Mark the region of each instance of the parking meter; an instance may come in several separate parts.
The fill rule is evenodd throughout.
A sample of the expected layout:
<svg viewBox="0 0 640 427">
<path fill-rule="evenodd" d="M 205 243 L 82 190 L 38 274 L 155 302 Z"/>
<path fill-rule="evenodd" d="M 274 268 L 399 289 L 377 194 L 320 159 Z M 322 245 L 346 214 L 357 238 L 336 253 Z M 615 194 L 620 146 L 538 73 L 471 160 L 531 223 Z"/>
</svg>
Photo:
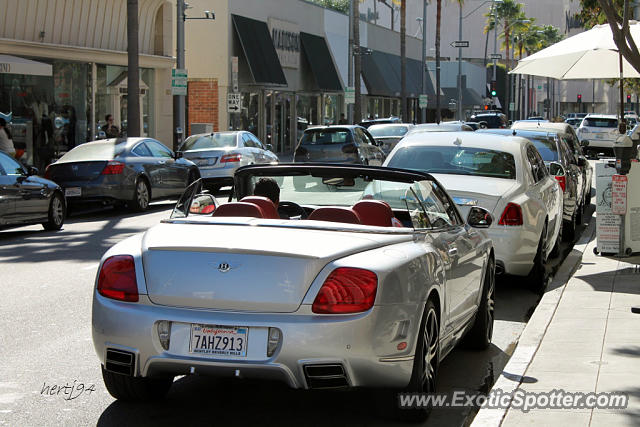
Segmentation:
<svg viewBox="0 0 640 427">
<path fill-rule="evenodd" d="M 628 174 L 631 167 L 631 160 L 637 158 L 638 152 L 638 143 L 640 140 L 640 127 L 636 126 L 631 134 L 632 135 L 623 134 L 614 141 L 614 151 L 616 159 L 616 170 L 618 174 L 624 175 Z"/>
</svg>

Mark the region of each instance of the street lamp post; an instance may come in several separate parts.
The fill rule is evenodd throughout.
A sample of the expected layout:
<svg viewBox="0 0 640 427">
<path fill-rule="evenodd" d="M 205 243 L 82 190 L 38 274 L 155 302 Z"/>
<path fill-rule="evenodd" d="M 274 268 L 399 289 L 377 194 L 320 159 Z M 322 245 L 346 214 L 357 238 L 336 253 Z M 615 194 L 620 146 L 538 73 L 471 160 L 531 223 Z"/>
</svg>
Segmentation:
<svg viewBox="0 0 640 427">
<path fill-rule="evenodd" d="M 186 11 L 189 7 L 184 0 L 177 0 L 176 31 L 176 65 L 177 69 L 185 69 L 185 44 L 184 25 L 186 20 L 215 20 L 215 15 L 213 11 L 205 11 L 205 17 L 199 17 L 187 18 Z M 174 95 L 173 100 L 173 114 L 174 136 L 174 150 L 178 148 L 184 138 L 185 130 L 185 95 Z"/>
</svg>

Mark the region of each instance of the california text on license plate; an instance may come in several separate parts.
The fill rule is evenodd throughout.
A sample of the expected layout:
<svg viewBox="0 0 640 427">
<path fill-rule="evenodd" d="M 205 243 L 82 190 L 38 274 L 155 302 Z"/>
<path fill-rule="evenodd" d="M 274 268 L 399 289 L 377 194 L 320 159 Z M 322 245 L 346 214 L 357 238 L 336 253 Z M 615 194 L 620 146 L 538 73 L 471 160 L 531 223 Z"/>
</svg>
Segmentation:
<svg viewBox="0 0 640 427">
<path fill-rule="evenodd" d="M 604 136 L 601 134 L 596 134 L 596 139 L 604 139 Z"/>
<path fill-rule="evenodd" d="M 191 335 L 189 352 L 196 354 L 226 356 L 233 356 L 246 357 L 246 352 L 249 328 L 245 327 L 234 327 L 209 325 L 191 324 Z"/>
<path fill-rule="evenodd" d="M 81 196 L 81 187 L 70 187 L 65 189 L 65 196 L 68 197 L 74 197 Z"/>
</svg>

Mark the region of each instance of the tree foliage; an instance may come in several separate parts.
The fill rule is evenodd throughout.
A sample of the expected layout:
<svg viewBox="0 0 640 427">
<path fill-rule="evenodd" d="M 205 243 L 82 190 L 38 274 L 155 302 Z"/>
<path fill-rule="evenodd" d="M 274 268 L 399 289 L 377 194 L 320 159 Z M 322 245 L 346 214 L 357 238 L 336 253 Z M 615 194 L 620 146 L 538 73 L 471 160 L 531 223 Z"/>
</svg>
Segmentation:
<svg viewBox="0 0 640 427">
<path fill-rule="evenodd" d="M 326 8 L 330 9 L 335 10 L 342 13 L 349 14 L 349 10 L 350 0 L 308 0 L 319 5 Z"/>
</svg>

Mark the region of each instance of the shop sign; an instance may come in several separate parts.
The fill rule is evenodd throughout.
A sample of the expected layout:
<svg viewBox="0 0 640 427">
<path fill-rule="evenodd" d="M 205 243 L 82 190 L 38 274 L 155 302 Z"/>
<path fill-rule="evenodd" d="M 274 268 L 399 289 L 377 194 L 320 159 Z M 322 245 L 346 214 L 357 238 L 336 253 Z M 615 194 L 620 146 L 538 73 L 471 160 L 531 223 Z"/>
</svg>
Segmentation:
<svg viewBox="0 0 640 427">
<path fill-rule="evenodd" d="M 344 95 L 345 103 L 348 104 L 354 104 L 355 102 L 355 88 L 353 87 L 346 87 L 345 90 Z"/>
<path fill-rule="evenodd" d="M 238 84 L 238 57 L 236 56 L 232 56 L 232 82 L 233 92 L 237 92 L 239 91 Z"/>
<path fill-rule="evenodd" d="M 428 95 L 424 94 L 420 94 L 422 95 L 419 95 L 419 108 L 426 108 L 428 105 Z"/>
<path fill-rule="evenodd" d="M 172 95 L 187 95 L 187 69 L 172 69 L 172 83 L 171 87 L 172 91 Z"/>
<path fill-rule="evenodd" d="M 272 41 L 280 61 L 281 66 L 287 68 L 299 68 L 300 53 L 301 47 L 300 30 L 297 24 L 269 17 L 268 21 L 269 29 L 271 33 Z"/>
<path fill-rule="evenodd" d="M 611 192 L 611 206 L 612 214 L 617 215 L 625 215 L 627 210 L 627 176 L 623 175 L 613 175 L 612 179 Z"/>
</svg>

